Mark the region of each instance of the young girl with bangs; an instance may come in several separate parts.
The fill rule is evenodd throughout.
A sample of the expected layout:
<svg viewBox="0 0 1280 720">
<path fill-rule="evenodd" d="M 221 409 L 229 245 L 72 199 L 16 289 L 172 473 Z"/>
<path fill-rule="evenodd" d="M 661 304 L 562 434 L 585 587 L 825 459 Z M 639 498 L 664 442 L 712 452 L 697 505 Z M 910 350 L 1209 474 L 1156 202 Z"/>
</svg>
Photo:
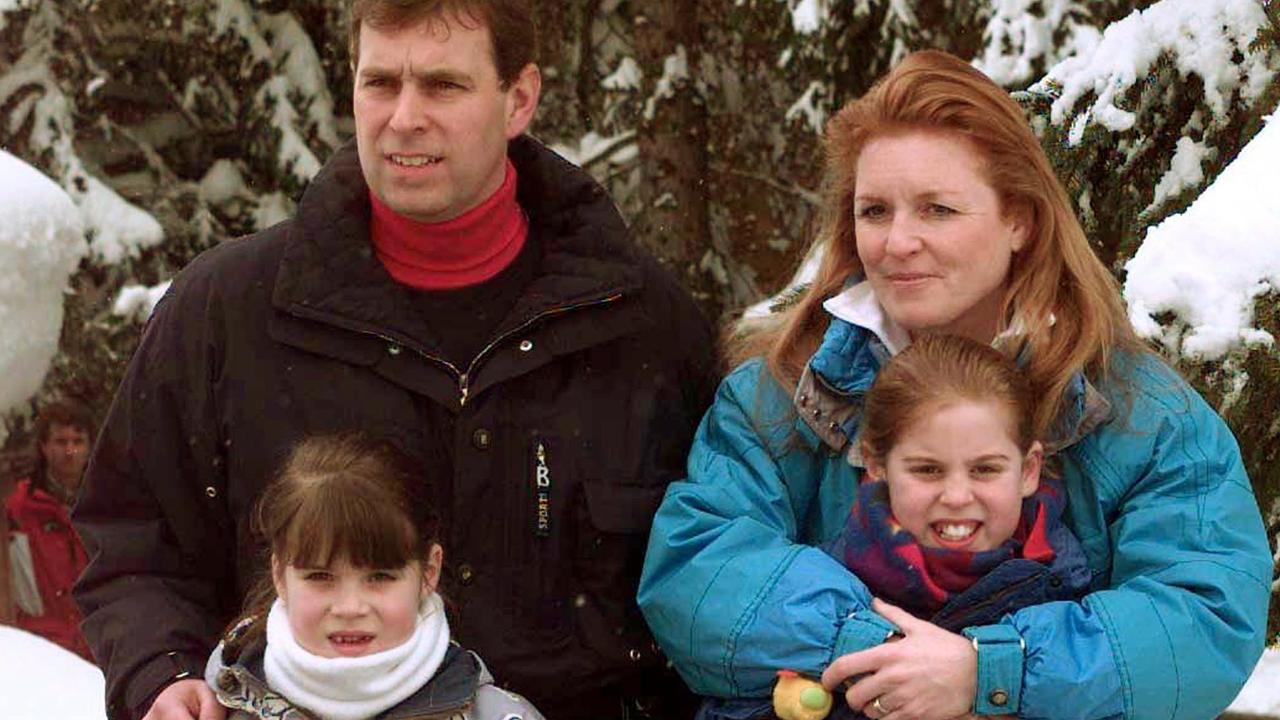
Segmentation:
<svg viewBox="0 0 1280 720">
<path fill-rule="evenodd" d="M 1033 435 L 1034 396 L 1013 362 L 995 349 L 957 335 L 924 335 L 883 366 L 865 397 L 854 463 L 866 467 L 842 531 L 823 548 L 865 582 L 872 595 L 955 633 L 971 626 L 995 623 L 1017 609 L 1048 601 L 1077 599 L 1086 592 L 1091 576 L 1078 541 L 1062 522 L 1063 499 L 1061 485 L 1044 471 L 1044 447 Z M 772 700 L 709 700 L 699 720 L 757 719 L 814 720 L 825 717 L 833 702 L 821 693 L 788 693 L 786 687 L 806 687 L 791 680 L 796 673 L 783 670 Z M 846 718 L 858 715 L 841 703 L 829 717 Z"/>
<path fill-rule="evenodd" d="M 423 493 L 423 475 L 412 460 L 389 443 L 354 434 L 313 437 L 298 444 L 256 506 L 255 523 L 270 547 L 270 570 L 209 660 L 204 677 L 231 718 L 275 720 L 367 720 L 373 718 L 449 718 L 453 720 L 543 720 L 542 715 L 521 697 L 497 688 L 480 658 L 452 642 L 442 599 L 436 591 L 443 560 L 438 521 Z"/>
</svg>

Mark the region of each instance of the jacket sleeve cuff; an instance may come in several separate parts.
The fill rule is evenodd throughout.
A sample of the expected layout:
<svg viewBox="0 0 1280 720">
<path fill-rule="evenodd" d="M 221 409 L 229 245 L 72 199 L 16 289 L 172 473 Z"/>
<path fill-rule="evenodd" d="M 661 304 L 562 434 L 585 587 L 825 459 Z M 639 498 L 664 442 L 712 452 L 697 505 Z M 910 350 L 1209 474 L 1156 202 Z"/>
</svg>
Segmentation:
<svg viewBox="0 0 1280 720">
<path fill-rule="evenodd" d="M 844 655 L 878 646 L 899 631 L 897 627 L 872 610 L 864 608 L 852 612 L 847 616 L 839 630 L 833 650 L 831 661 Z"/>
<path fill-rule="evenodd" d="M 1012 625 L 998 624 L 965 628 L 961 633 L 971 640 L 977 654 L 977 673 L 975 694 L 972 708 L 975 715 L 1008 715 L 1017 714 L 1019 710 L 1024 667 L 1025 642 Z"/>
<path fill-rule="evenodd" d="M 114 720 L 139 719 L 146 714 L 158 694 L 166 687 L 180 679 L 202 679 L 207 659 L 187 653 L 169 652 L 158 656 L 135 672 L 128 681 L 123 698 L 117 697 L 111 704 L 109 716 Z"/>
</svg>

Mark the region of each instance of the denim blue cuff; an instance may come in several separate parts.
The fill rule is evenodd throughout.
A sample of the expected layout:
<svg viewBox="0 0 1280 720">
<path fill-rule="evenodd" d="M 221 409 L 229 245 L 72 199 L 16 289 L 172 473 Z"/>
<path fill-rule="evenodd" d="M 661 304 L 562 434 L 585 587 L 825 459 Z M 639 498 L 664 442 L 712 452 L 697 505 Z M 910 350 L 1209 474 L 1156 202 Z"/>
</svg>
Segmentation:
<svg viewBox="0 0 1280 720">
<path fill-rule="evenodd" d="M 1024 653 L 1025 643 L 1017 631 L 1010 625 L 999 624 L 965 628 L 961 634 L 971 639 L 977 654 L 977 680 L 972 713 L 978 715 L 1015 715 L 1019 709 L 1024 666 Z"/>
<path fill-rule="evenodd" d="M 846 618 L 837 635 L 831 660 L 847 654 L 879 646 L 890 636 L 899 632 L 897 627 L 872 610 L 864 608 L 850 613 Z"/>
</svg>

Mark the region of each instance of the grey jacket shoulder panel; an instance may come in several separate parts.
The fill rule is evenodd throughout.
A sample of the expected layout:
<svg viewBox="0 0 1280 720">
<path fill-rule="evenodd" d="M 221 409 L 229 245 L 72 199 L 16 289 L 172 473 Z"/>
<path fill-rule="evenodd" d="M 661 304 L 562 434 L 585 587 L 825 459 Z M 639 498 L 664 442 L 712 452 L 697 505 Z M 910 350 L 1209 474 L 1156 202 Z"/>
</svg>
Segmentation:
<svg viewBox="0 0 1280 720">
<path fill-rule="evenodd" d="M 475 704 L 468 720 L 545 720 L 544 716 L 524 697 L 496 686 L 493 678 L 483 661 L 476 653 L 470 652 L 479 668 L 479 685 L 476 692 Z"/>
</svg>

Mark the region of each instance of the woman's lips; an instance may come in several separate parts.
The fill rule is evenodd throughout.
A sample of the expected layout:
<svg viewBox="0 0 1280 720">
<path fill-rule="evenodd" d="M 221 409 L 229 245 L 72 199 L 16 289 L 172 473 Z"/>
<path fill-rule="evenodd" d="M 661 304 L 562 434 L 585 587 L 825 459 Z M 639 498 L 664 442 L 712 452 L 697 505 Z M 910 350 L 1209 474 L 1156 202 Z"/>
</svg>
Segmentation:
<svg viewBox="0 0 1280 720">
<path fill-rule="evenodd" d="M 919 284 L 935 278 L 935 275 L 923 273 L 893 273 L 885 276 L 888 281 L 896 286 L 910 286 Z"/>
</svg>

